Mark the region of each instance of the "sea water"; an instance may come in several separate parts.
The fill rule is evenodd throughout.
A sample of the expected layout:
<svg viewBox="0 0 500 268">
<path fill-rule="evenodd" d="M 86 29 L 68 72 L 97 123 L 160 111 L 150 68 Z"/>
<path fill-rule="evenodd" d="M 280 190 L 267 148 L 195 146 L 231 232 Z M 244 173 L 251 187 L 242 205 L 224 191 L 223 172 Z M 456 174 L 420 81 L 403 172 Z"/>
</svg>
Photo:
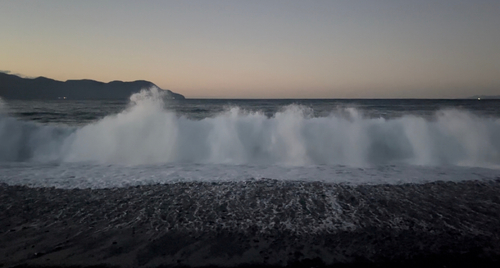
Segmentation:
<svg viewBox="0 0 500 268">
<path fill-rule="evenodd" d="M 166 100 L 161 92 L 153 88 L 131 96 L 129 101 L 87 101 L 65 100 L 43 101 L 0 101 L 0 182 L 12 185 L 28 185 L 38 187 L 85 188 L 103 188 L 189 181 L 229 181 L 256 180 L 264 178 L 297 181 L 317 181 L 348 184 L 417 183 L 437 181 L 490 180 L 500 177 L 500 100 L 395 100 L 210 100 L 206 99 Z"/>
</svg>

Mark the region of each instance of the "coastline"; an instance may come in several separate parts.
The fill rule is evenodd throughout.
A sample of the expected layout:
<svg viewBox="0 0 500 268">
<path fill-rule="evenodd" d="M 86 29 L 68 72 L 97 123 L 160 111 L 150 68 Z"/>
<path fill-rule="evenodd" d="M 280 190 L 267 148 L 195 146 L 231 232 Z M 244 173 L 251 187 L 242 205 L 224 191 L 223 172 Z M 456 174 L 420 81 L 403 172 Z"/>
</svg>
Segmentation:
<svg viewBox="0 0 500 268">
<path fill-rule="evenodd" d="M 356 185 L 281 181 L 269 179 L 260 179 L 240 182 L 185 182 L 124 188 L 84 189 L 35 188 L 0 184 L 0 258 L 0 267 L 89 267 L 93 266 L 118 267 L 279 267 L 283 266 L 300 267 L 339 265 L 346 267 L 415 266 L 456 266 L 468 262 L 485 266 L 499 264 L 500 257 L 500 181 L 433 182 L 422 184 L 382 185 Z"/>
</svg>

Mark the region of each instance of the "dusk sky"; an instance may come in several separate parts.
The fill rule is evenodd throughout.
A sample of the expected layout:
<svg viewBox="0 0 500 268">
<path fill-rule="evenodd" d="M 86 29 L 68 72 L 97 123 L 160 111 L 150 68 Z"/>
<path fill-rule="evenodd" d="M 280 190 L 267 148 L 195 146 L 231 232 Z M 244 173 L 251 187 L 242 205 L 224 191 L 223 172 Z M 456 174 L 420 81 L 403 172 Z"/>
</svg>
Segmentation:
<svg viewBox="0 0 500 268">
<path fill-rule="evenodd" d="M 165 89 L 169 89 L 191 98 L 457 98 L 479 94 L 500 95 L 500 0 L 439 0 L 253 1 L 46 1 L 0 0 L 0 70 L 29 77 L 44 76 L 58 80 L 77 79 L 92 79 L 107 82 L 114 80 L 148 80 Z"/>
</svg>

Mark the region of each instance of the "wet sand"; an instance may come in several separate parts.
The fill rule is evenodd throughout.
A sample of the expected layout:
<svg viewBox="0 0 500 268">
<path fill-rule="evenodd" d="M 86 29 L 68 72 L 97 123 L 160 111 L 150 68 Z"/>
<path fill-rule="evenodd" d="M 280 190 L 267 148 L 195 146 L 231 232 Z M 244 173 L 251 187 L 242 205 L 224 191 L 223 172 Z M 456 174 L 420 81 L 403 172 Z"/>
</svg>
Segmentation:
<svg viewBox="0 0 500 268">
<path fill-rule="evenodd" d="M 500 261 L 500 181 L 435 182 L 422 184 L 386 185 L 363 185 L 329 184 L 317 182 L 289 182 L 265 179 L 240 182 L 191 182 L 108 189 L 63 189 L 0 185 L 0 267 L 31 267 L 106 266 L 121 267 L 286 266 L 305 267 L 339 265 L 350 267 L 417 267 L 421 266 L 450 267 L 470 264 L 495 267 Z"/>
</svg>

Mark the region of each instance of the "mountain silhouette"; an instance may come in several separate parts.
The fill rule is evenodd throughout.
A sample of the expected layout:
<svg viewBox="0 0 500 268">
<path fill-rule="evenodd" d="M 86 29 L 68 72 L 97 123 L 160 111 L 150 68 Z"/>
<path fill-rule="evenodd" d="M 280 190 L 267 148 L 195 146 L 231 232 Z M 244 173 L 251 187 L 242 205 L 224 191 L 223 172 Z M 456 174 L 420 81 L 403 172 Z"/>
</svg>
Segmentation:
<svg viewBox="0 0 500 268">
<path fill-rule="evenodd" d="M 127 99 L 133 94 L 138 92 L 142 89 L 157 87 L 154 83 L 148 81 L 140 80 L 131 82 L 115 81 L 107 83 L 87 79 L 79 80 L 68 80 L 64 82 L 44 77 L 30 78 L 24 78 L 14 75 L 0 72 L 0 97 L 7 99 L 63 99 L 80 100 L 103 99 Z M 167 92 L 167 96 L 173 99 L 186 99 L 183 95 L 168 90 L 164 90 Z"/>
</svg>

